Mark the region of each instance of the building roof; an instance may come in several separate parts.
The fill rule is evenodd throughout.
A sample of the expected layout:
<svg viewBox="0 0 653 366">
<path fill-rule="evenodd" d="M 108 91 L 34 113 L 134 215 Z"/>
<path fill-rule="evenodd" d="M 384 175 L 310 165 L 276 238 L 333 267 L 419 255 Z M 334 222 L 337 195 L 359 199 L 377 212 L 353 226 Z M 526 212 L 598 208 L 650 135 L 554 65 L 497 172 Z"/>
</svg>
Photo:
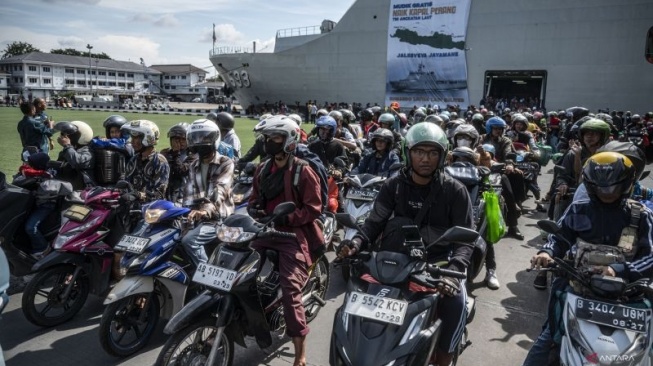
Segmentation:
<svg viewBox="0 0 653 366">
<path fill-rule="evenodd" d="M 39 52 L 32 52 L 26 54 L 15 56 L 0 60 L 0 64 L 10 64 L 20 62 L 32 62 L 44 64 L 52 64 L 88 67 L 89 63 L 89 58 L 84 56 L 75 56 L 55 54 Z M 139 64 L 129 61 L 124 61 L 100 59 L 92 59 L 92 66 L 94 67 L 115 70 L 119 70 L 139 72 L 143 72 L 143 66 Z M 160 74 L 160 72 L 148 66 L 147 71 L 148 74 Z M 94 61 L 98 60 L 97 65 Z"/>
<path fill-rule="evenodd" d="M 166 74 L 176 74 L 191 73 L 191 72 L 203 74 L 208 74 L 205 70 L 194 66 L 190 64 L 170 64 L 168 65 L 151 65 L 150 67 L 159 71 Z"/>
</svg>

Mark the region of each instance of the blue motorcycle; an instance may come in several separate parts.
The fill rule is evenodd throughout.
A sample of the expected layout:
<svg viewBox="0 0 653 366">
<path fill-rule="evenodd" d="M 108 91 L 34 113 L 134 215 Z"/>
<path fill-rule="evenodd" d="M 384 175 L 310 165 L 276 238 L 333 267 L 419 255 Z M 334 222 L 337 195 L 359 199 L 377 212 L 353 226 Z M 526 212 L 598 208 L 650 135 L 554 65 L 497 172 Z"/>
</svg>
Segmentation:
<svg viewBox="0 0 653 366">
<path fill-rule="evenodd" d="M 151 337 L 160 317 L 168 318 L 177 313 L 195 292 L 189 290 L 190 278 L 188 272 L 194 271 L 192 263 L 180 245 L 188 221 L 185 216 L 191 211 L 187 208 L 177 207 L 170 201 L 159 200 L 143 207 L 143 219 L 131 234 L 123 236 L 114 249 L 125 253 L 120 261 L 120 274 L 122 278 L 113 288 L 104 301 L 105 308 L 99 328 L 101 344 L 107 353 L 115 356 L 126 357 L 145 347 Z M 198 237 L 210 242 L 215 240 L 215 231 Z"/>
</svg>

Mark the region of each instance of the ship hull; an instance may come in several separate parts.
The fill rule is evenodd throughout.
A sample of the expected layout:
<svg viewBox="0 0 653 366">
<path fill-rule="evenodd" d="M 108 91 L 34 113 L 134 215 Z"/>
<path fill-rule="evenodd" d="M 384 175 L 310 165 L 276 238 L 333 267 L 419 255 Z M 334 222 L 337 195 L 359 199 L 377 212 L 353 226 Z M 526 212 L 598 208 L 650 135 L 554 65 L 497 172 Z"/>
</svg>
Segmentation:
<svg viewBox="0 0 653 366">
<path fill-rule="evenodd" d="M 604 108 L 630 110 L 644 112 L 652 108 L 650 98 L 653 93 L 653 65 L 647 62 L 644 53 L 647 32 L 653 23 L 653 2 L 642 0 L 581 0 L 571 3 L 565 0 L 554 0 L 544 3 L 534 0 L 523 1 L 518 8 L 503 12 L 496 12 L 507 4 L 504 0 L 472 0 L 465 46 L 467 65 L 467 82 L 470 104 L 476 104 L 487 92 L 487 71 L 492 70 L 544 70 L 548 78 L 542 85 L 542 94 L 549 109 L 582 105 L 594 110 Z M 276 53 L 212 54 L 210 60 L 222 75 L 235 71 L 246 71 L 250 82 L 248 87 L 234 87 L 233 94 L 244 106 L 282 101 L 289 105 L 304 104 L 309 100 L 336 102 L 384 103 L 386 98 L 389 0 L 356 0 L 332 31 Z M 398 90 L 414 93 L 425 89 L 398 81 L 389 84 Z M 454 90 L 464 85 L 460 84 L 448 87 Z"/>
</svg>

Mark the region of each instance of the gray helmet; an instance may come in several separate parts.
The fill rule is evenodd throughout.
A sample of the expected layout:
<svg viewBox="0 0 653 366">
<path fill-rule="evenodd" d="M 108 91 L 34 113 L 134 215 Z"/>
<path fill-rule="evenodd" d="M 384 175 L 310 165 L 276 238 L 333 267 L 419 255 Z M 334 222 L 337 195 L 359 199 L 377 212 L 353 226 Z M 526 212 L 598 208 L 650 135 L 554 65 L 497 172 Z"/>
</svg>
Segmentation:
<svg viewBox="0 0 653 366">
<path fill-rule="evenodd" d="M 453 134 L 452 143 L 457 147 L 457 140 L 456 142 L 458 136 L 465 135 L 469 136 L 472 140 L 472 145 L 469 147 L 474 148 L 478 144 L 480 137 L 478 132 L 475 127 L 469 124 L 462 124 L 455 128 Z"/>
<path fill-rule="evenodd" d="M 443 168 L 445 159 L 448 151 L 448 140 L 443 130 L 437 125 L 430 123 L 421 123 L 411 127 L 408 131 L 405 137 L 406 154 L 407 157 L 409 151 L 417 146 L 424 145 L 429 145 L 434 146 L 440 151 L 440 158 L 438 167 L 439 169 Z M 407 162 L 410 166 L 410 157 Z"/>
<path fill-rule="evenodd" d="M 444 121 L 443 120 L 440 116 L 433 114 L 426 116 L 426 119 L 425 117 L 424 122 L 430 122 L 442 127 Z"/>
<path fill-rule="evenodd" d="M 328 114 L 328 115 L 332 117 L 332 118 L 337 121 L 335 122 L 339 122 L 343 121 L 343 116 L 341 112 L 336 110 L 332 111 Z"/>
<path fill-rule="evenodd" d="M 188 130 L 189 124 L 185 122 L 181 122 L 174 125 L 168 130 L 167 136 L 168 138 L 179 137 L 186 139 L 187 132 Z"/>
<path fill-rule="evenodd" d="M 424 121 L 427 116 L 425 112 L 421 109 L 416 109 L 413 115 L 413 124 L 416 124 Z"/>
<path fill-rule="evenodd" d="M 388 149 L 392 147 L 394 143 L 394 137 L 393 132 L 389 130 L 384 128 L 379 128 L 373 132 L 370 139 L 371 144 L 374 144 L 376 139 L 385 139 L 388 144 L 387 149 L 388 147 Z"/>
<path fill-rule="evenodd" d="M 235 121 L 233 116 L 229 113 L 225 112 L 221 112 L 217 114 L 217 124 L 221 131 L 222 130 L 229 131 L 233 129 L 235 125 Z"/>
<path fill-rule="evenodd" d="M 452 152 L 453 160 L 454 162 L 459 160 L 460 158 L 464 161 L 476 164 L 476 157 L 477 155 L 471 148 L 467 147 L 455 147 Z"/>
</svg>

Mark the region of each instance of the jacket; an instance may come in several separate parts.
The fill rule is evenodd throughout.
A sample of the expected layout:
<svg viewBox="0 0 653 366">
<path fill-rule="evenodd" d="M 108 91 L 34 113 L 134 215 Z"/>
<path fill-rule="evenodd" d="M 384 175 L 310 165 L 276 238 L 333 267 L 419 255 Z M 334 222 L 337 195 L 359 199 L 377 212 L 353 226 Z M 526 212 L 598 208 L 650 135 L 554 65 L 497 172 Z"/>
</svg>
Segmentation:
<svg viewBox="0 0 653 366">
<path fill-rule="evenodd" d="M 508 153 L 515 152 L 514 148 L 512 144 L 512 140 L 505 136 L 501 136 L 498 141 L 494 141 L 490 135 L 486 135 L 482 137 L 481 144 L 490 144 L 494 146 L 496 151 L 495 156 L 495 160 L 499 162 L 506 162 L 506 156 Z"/>
<path fill-rule="evenodd" d="M 308 145 L 308 149 L 319 157 L 325 167 L 328 169 L 334 164 L 336 158 L 340 158 L 347 163 L 347 158 L 346 151 L 343 145 L 339 143 L 332 140 L 328 143 L 324 143 L 320 140 L 316 140 Z"/>
<path fill-rule="evenodd" d="M 296 210 L 288 215 L 287 225 L 275 229 L 295 233 L 299 244 L 309 267 L 311 263 L 311 253 L 324 244 L 323 232 L 316 222 L 321 213 L 323 203 L 321 199 L 320 184 L 318 176 L 309 166 L 306 162 L 294 156 L 289 162 L 284 173 L 284 189 L 282 193 L 284 202 L 295 202 Z M 250 207 L 259 207 L 261 199 L 259 179 L 254 179 L 252 193 L 248 202 Z M 294 174 L 298 164 L 303 165 L 300 173 L 298 186 L 294 189 L 293 184 Z M 259 165 L 254 176 L 258 177 L 265 165 L 273 163 L 269 160 Z"/>
<path fill-rule="evenodd" d="M 429 186 L 419 186 L 412 181 L 409 168 L 405 168 L 397 175 L 385 181 L 378 194 L 370 214 L 363 225 L 362 230 L 370 240 L 375 241 L 383 231 L 391 216 L 400 217 L 405 217 L 414 219 L 432 189 L 438 190 L 432 200 L 424 222 L 415 224 L 419 226 L 421 236 L 426 246 L 436 240 L 444 231 L 454 226 L 461 226 L 473 229 L 472 204 L 466 187 L 461 183 L 443 173 L 438 173 Z M 458 271 L 464 271 L 470 263 L 470 258 L 473 250 L 471 246 L 463 244 L 452 243 L 446 247 L 436 246 L 429 248 L 428 258 L 449 256 L 449 268 Z"/>
<path fill-rule="evenodd" d="M 153 150 L 152 153 L 144 159 L 140 153 L 131 158 L 127 166 L 126 180 L 130 182 L 135 190 L 140 193 L 140 201 L 147 202 L 155 200 L 165 199 L 165 194 L 169 179 L 170 172 L 168 162 L 164 156 Z"/>
<path fill-rule="evenodd" d="M 229 132 L 222 136 L 221 137 L 221 141 L 229 145 L 233 148 L 234 152 L 234 157 L 237 161 L 241 154 L 241 143 L 239 139 L 234 130 L 230 130 Z"/>
<path fill-rule="evenodd" d="M 48 153 L 49 149 L 49 142 L 48 137 L 53 136 L 54 130 L 49 128 L 45 125 L 34 118 L 29 116 L 24 116 L 22 120 L 18 122 L 17 130 L 20 136 L 22 145 L 23 147 L 30 146 L 36 146 L 40 151 Z"/>
<path fill-rule="evenodd" d="M 560 165 L 565 168 L 565 174 L 556 174 L 555 183 L 556 188 L 562 184 L 566 184 L 570 187 L 578 187 L 578 179 L 580 176 L 580 172 L 575 171 L 575 163 L 576 153 L 570 149 L 563 157 Z M 587 148 L 583 147 L 580 152 L 581 156 L 581 168 L 588 158 L 592 155 Z"/>
<path fill-rule="evenodd" d="M 175 202 L 183 198 L 183 190 L 186 185 L 186 180 L 190 166 L 196 156 L 185 151 L 182 152 L 178 151 L 174 151 L 170 148 L 166 148 L 161 151 L 161 154 L 165 157 L 168 162 L 170 170 L 170 173 L 166 196 L 168 200 Z"/>
<path fill-rule="evenodd" d="M 560 235 L 573 244 L 578 239 L 594 244 L 617 246 L 624 228 L 630 225 L 631 213 L 625 204 L 613 205 L 605 205 L 586 198 L 581 198 L 573 201 L 557 223 L 561 228 Z M 653 212 L 646 208 L 641 211 L 634 257 L 632 261 L 624 264 L 611 264 L 617 276 L 632 281 L 645 277 L 650 277 L 653 273 Z M 539 252 L 546 252 L 552 257 L 563 258 L 570 248 L 568 244 L 556 235 L 549 235 L 547 242 Z"/>
<path fill-rule="evenodd" d="M 183 200 L 184 205 L 208 212 L 209 220 L 225 218 L 234 213 L 235 207 L 232 195 L 232 190 L 234 170 L 234 161 L 227 157 L 215 153 L 214 160 L 210 162 L 207 173 L 207 182 L 202 183 L 201 163 L 201 159 L 195 159 L 190 165 Z M 205 199 L 205 202 L 198 204 L 194 201 Z"/>
<path fill-rule="evenodd" d="M 252 161 L 261 156 L 261 160 L 266 157 L 264 150 L 264 138 L 257 138 L 253 145 L 245 155 L 241 157 L 238 161 L 239 166 L 244 167 L 247 163 Z"/>
<path fill-rule="evenodd" d="M 93 179 L 94 175 L 93 169 L 94 167 L 94 156 L 91 149 L 88 145 L 80 147 L 76 149 L 70 145 L 66 145 L 60 153 L 57 160 L 67 163 L 62 167 L 61 172 L 60 179 L 70 182 L 75 190 L 80 190 L 85 188 L 89 184 L 94 185 Z"/>
<path fill-rule="evenodd" d="M 400 162 L 400 159 L 394 151 L 387 151 L 379 158 L 376 157 L 376 151 L 372 150 L 367 150 L 357 167 L 352 170 L 351 174 L 360 174 L 367 173 L 375 175 L 382 175 L 388 173 L 390 167 L 394 164 Z"/>
</svg>

